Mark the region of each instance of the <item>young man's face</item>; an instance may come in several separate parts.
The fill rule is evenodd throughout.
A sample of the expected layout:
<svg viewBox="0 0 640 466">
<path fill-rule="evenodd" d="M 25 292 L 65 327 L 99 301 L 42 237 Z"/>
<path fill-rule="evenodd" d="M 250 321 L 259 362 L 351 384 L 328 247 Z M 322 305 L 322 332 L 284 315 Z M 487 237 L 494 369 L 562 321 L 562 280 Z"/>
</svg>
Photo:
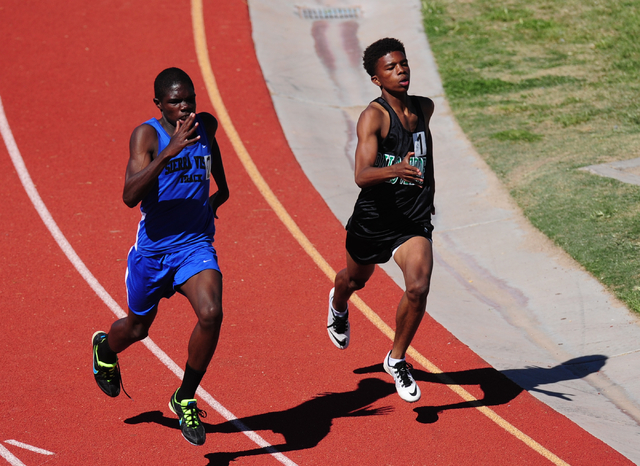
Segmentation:
<svg viewBox="0 0 640 466">
<path fill-rule="evenodd" d="M 390 92 L 405 92 L 408 90 L 410 81 L 410 69 L 405 54 L 399 51 L 395 51 L 385 55 L 378 59 L 376 66 L 376 73 L 372 78 L 372 82 Z"/>
<path fill-rule="evenodd" d="M 160 100 L 154 98 L 154 101 L 162 113 L 165 120 L 173 126 L 176 126 L 178 120 L 184 121 L 190 114 L 196 112 L 196 96 L 195 91 L 190 85 L 186 84 L 178 83 L 169 88 L 162 99 Z"/>
</svg>

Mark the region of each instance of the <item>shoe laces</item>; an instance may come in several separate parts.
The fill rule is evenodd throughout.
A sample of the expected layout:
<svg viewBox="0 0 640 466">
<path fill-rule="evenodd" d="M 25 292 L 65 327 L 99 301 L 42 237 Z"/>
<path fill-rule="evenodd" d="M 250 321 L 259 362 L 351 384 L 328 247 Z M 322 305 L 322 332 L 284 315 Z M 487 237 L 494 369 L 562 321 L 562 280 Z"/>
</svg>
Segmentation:
<svg viewBox="0 0 640 466">
<path fill-rule="evenodd" d="M 126 391 L 124 387 L 122 378 L 122 374 L 120 370 L 119 362 L 120 361 L 116 362 L 117 367 L 120 374 L 120 378 L 119 376 L 120 382 L 120 386 L 124 394 L 130 399 L 132 399 L 131 398 Z"/>
<path fill-rule="evenodd" d="M 119 378 L 119 384 L 124 394 L 130 399 L 131 398 L 126 391 L 123 384 L 122 377 L 118 360 L 113 365 L 107 365 L 104 363 L 98 363 L 102 371 L 106 372 L 106 379 L 110 382 L 115 378 Z"/>
<path fill-rule="evenodd" d="M 126 391 L 123 384 L 122 379 L 118 358 L 114 364 L 109 364 L 101 362 L 97 354 L 97 346 L 94 350 L 96 359 L 98 363 L 98 370 L 105 373 L 105 379 L 110 382 L 115 378 L 119 378 L 119 384 L 122 390 L 129 399 L 131 399 L 130 395 Z M 100 342 L 104 340 L 106 336 L 100 340 Z"/>
<path fill-rule="evenodd" d="M 348 313 L 343 317 L 337 316 L 332 310 L 334 320 L 332 324 L 327 327 L 333 327 L 334 331 L 339 334 L 343 334 L 346 333 L 348 325 Z"/>
<path fill-rule="evenodd" d="M 105 377 L 109 382 L 117 378 L 118 374 L 120 374 L 119 366 L 119 362 L 117 361 L 113 364 L 107 365 L 103 363 L 102 367 L 105 372 L 106 372 Z"/>
<path fill-rule="evenodd" d="M 397 378 L 405 388 L 410 386 L 413 382 L 412 376 L 409 369 L 413 369 L 413 366 L 405 361 L 402 361 L 393 366 L 397 376 Z"/>
<path fill-rule="evenodd" d="M 196 402 L 189 402 L 186 407 L 181 405 L 182 410 L 183 414 L 183 418 L 186 425 L 191 428 L 197 428 L 200 423 L 200 418 L 207 418 L 207 412 L 198 408 Z"/>
</svg>

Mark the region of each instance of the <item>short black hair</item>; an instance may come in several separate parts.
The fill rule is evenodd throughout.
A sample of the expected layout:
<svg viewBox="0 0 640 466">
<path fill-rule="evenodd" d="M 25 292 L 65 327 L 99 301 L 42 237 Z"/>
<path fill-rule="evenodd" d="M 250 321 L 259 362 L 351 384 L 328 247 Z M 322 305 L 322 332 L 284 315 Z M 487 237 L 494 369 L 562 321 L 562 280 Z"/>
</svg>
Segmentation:
<svg viewBox="0 0 640 466">
<path fill-rule="evenodd" d="M 389 53 L 397 51 L 401 52 L 406 55 L 403 43 L 397 39 L 391 38 L 383 38 L 369 45 L 364 52 L 363 57 L 363 65 L 367 73 L 371 76 L 375 76 L 375 68 L 379 59 Z"/>
<path fill-rule="evenodd" d="M 168 68 L 159 73 L 154 82 L 154 94 L 156 99 L 161 100 L 167 93 L 170 88 L 177 84 L 183 84 L 188 85 L 193 89 L 194 87 L 193 82 L 186 72 L 178 68 L 172 67 L 173 68 Z"/>
</svg>

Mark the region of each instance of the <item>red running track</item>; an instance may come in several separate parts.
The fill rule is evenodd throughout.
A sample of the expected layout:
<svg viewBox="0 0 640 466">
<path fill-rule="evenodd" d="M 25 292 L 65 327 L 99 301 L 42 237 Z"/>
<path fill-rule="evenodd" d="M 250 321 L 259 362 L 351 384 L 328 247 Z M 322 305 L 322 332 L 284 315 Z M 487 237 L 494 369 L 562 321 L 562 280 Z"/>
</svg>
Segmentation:
<svg viewBox="0 0 640 466">
<path fill-rule="evenodd" d="M 480 401 L 466 403 L 436 376 L 417 366 L 415 372 L 424 397 L 413 406 L 400 400 L 380 363 L 392 343 L 358 311 L 352 312 L 352 344 L 347 351 L 337 351 L 326 336 L 326 302 L 331 283 L 282 225 L 248 176 L 223 131 L 218 134 L 232 199 L 221 208 L 215 244 L 224 274 L 225 319 L 220 345 L 201 387 L 292 462 L 302 465 L 490 465 L 553 464 L 550 460 L 485 416 L 475 407 L 485 406 L 561 460 L 572 465 L 631 464 L 628 460 L 506 379 L 433 320 L 426 317 L 413 346 Z M 152 101 L 152 81 L 160 70 L 171 65 L 183 68 L 195 79 L 199 110 L 213 112 L 196 58 L 189 2 L 80 1 L 27 3 L 9 0 L 2 3 L 0 96 L 15 141 L 39 193 L 61 231 L 97 280 L 122 307 L 126 306 L 124 279 L 126 253 L 133 242 L 140 210 L 130 210 L 120 201 L 131 129 L 157 113 Z M 207 444 L 196 448 L 184 441 L 166 403 L 180 380 L 141 343 L 120 355 L 125 387 L 132 397 L 105 398 L 91 377 L 89 340 L 96 329 L 108 329 L 115 316 L 75 270 L 49 233 L 24 191 L 5 146 L 0 146 L 1 303 L 0 350 L 2 354 L 0 448 L 0 464 L 51 465 L 166 465 L 279 464 L 274 458 L 207 405 Z M 241 138 L 265 180 L 311 242 L 336 271 L 344 265 L 344 230 L 307 180 L 286 143 L 253 51 L 247 7 L 242 0 L 205 2 L 205 26 L 211 63 L 224 103 Z M 149 337 L 181 368 L 186 360 L 186 342 L 196 320 L 186 300 L 178 296 L 163 302 Z M 391 327 L 401 290 L 380 270 L 360 295 Z M 48 456 L 7 442 L 12 439 L 54 453 Z"/>
</svg>

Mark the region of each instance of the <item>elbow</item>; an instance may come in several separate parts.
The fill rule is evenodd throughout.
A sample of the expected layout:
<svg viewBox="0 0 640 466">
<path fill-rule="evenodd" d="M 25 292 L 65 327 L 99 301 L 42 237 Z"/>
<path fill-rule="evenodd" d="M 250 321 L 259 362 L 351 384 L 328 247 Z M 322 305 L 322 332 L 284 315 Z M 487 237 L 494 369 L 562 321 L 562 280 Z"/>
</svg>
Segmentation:
<svg viewBox="0 0 640 466">
<path fill-rule="evenodd" d="M 224 188 L 220 189 L 215 193 L 216 201 L 219 205 L 221 205 L 226 202 L 229 198 L 230 194 L 228 188 Z"/>
<path fill-rule="evenodd" d="M 123 201 L 129 208 L 133 208 L 137 206 L 144 198 L 148 190 L 146 191 L 138 189 L 133 185 L 125 185 L 122 196 Z"/>
<path fill-rule="evenodd" d="M 127 207 L 132 208 L 133 208 L 139 203 L 135 200 L 130 198 L 124 194 L 123 193 L 123 198 L 122 196 L 123 201 Z"/>
<path fill-rule="evenodd" d="M 370 181 L 364 180 L 360 178 L 356 177 L 355 182 L 357 186 L 361 189 L 363 189 L 371 185 L 372 184 Z"/>
</svg>

